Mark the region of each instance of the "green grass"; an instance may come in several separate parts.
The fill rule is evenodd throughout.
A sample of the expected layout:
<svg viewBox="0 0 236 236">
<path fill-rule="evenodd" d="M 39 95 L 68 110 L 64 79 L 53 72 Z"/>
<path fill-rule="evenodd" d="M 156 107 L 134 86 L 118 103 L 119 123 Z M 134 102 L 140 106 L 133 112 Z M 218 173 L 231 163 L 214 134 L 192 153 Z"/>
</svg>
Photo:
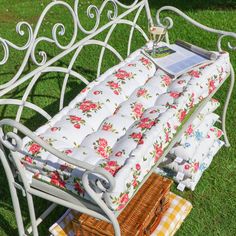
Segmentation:
<svg viewBox="0 0 236 236">
<path fill-rule="evenodd" d="M 221 235 L 225 236 L 236 235 L 236 202 L 235 198 L 236 194 L 236 188 L 234 185 L 236 181 L 236 176 L 235 172 L 236 168 L 236 149 L 235 120 L 236 94 L 234 90 L 230 105 L 227 120 L 227 130 L 232 146 L 229 148 L 223 148 L 214 160 L 211 166 L 204 174 L 202 179 L 194 192 L 188 191 L 179 194 L 191 201 L 193 205 L 193 209 L 189 216 L 176 235 Z M 181 9 L 193 18 L 200 22 L 212 27 L 236 32 L 236 4 L 235 0 L 195 0 L 191 1 L 174 0 L 168 1 L 168 5 L 173 5 Z M 18 21 L 25 20 L 35 25 L 42 10 L 49 1 L 23 0 L 19 1 L 11 0 L 0 0 L 0 33 L 1 37 L 6 38 L 21 46 L 25 41 L 15 33 L 15 26 Z M 62 76 L 52 72 L 51 74 L 44 76 L 36 86 L 33 92 L 34 96 L 29 96 L 29 101 L 32 101 L 44 108 L 51 114 L 55 114 L 58 109 L 59 88 L 61 88 L 62 80 Z M 172 41 L 178 38 L 188 41 L 206 48 L 214 50 L 216 46 L 217 37 L 192 26 L 176 15 L 170 14 L 174 20 L 174 27 L 170 32 L 170 37 Z M 17 230 L 10 195 L 8 189 L 7 181 L 2 167 L 0 165 L 0 236 L 17 235 Z M 75 69 L 86 75 L 90 80 L 96 78 L 96 68 L 100 47 L 92 46 L 86 49 L 80 56 L 75 65 Z M 44 23 L 45 31 L 40 31 L 40 35 L 49 35 L 53 23 L 58 21 L 66 24 L 67 34 L 61 43 L 69 42 L 72 30 L 71 19 L 69 15 L 58 7 L 48 14 Z M 24 54 L 10 50 L 11 58 L 6 66 L 1 67 L 0 72 L 1 83 L 10 79 L 19 66 Z M 128 28 L 122 26 L 115 31 L 115 35 L 111 40 L 111 44 L 118 48 L 122 55 L 125 56 L 126 49 L 124 41 L 128 39 Z M 31 111 L 26 109 L 21 121 L 34 130 L 39 124 L 43 124 L 46 121 Z M 59 207 L 40 227 L 40 235 L 48 235 L 48 228 L 61 214 L 65 209 Z M 80 83 L 71 78 L 68 87 L 66 97 L 66 103 L 72 99 L 82 87 Z M 10 106 L 4 109 L 0 109 L 0 117 L 14 117 L 16 110 L 15 106 Z M 82 2 L 81 16 L 82 22 L 87 28 L 92 27 L 91 21 L 88 21 L 84 12 L 88 3 L 84 1 L 79 1 Z M 103 71 L 118 62 L 111 54 L 107 53 L 103 66 Z M 155 9 L 167 4 L 165 0 L 149 0 L 153 15 L 155 14 Z M 217 94 L 216 97 L 223 103 L 226 96 L 229 83 L 228 81 Z M 55 48 L 48 44 L 43 44 L 38 47 L 46 50 L 51 57 L 59 52 Z M 29 224 L 29 217 L 26 202 L 22 196 L 21 201 L 23 206 L 22 209 L 25 224 Z M 41 212 L 49 203 L 36 198 L 36 204 L 37 212 Z M 133 50 L 141 46 L 144 42 L 140 37 L 136 37 L 133 43 Z M 26 85 L 23 85 L 9 96 L 20 97 Z M 63 66 L 68 64 L 71 54 L 57 64 Z M 236 53 L 231 51 L 231 60 L 236 70 Z M 146 26 L 146 19 L 143 14 L 138 24 Z M 102 0 L 95 0 L 89 2 L 101 4 Z M 25 70 L 25 71 L 34 69 L 32 65 Z M 81 32 L 78 38 L 82 38 L 84 36 Z M 97 37 L 103 39 L 104 35 Z M 174 185 L 173 191 L 177 192 Z M 236 41 L 230 41 L 236 45 Z M 0 59 L 2 54 L 0 49 Z"/>
</svg>

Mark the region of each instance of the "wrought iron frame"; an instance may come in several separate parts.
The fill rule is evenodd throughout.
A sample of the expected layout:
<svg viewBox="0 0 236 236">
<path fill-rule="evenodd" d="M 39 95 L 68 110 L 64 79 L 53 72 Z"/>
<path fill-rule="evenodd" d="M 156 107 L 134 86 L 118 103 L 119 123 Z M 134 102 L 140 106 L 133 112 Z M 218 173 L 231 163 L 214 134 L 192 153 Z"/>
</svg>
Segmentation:
<svg viewBox="0 0 236 236">
<path fill-rule="evenodd" d="M 75 0 L 73 7 L 67 3 L 62 1 L 54 1 L 48 4 L 42 13 L 34 29 L 34 31 L 28 22 L 21 22 L 17 24 L 16 31 L 21 35 L 25 35 L 24 27 L 27 27 L 28 39 L 25 45 L 21 46 L 16 45 L 5 39 L 0 38 L 0 46 L 2 46 L 4 51 L 4 56 L 0 61 L 0 65 L 7 63 L 10 55 L 10 48 L 21 51 L 25 51 L 25 56 L 20 68 L 12 79 L 5 83 L 0 85 L 0 105 L 18 105 L 18 110 L 15 120 L 7 119 L 0 120 L 0 139 L 1 143 L 0 156 L 1 161 L 7 176 L 18 228 L 19 235 L 23 236 L 32 232 L 34 236 L 38 236 L 38 226 L 55 208 L 57 204 L 61 205 L 109 222 L 113 225 L 114 229 L 115 235 L 120 235 L 120 228 L 117 219 L 120 212 L 114 212 L 110 210 L 101 198 L 90 186 L 88 176 L 92 173 L 96 173 L 104 177 L 109 184 L 106 188 L 102 187 L 102 191 L 111 192 L 115 184 L 114 178 L 104 170 L 67 156 L 50 146 L 20 122 L 24 108 L 27 107 L 36 111 L 49 120 L 51 117 L 45 110 L 27 100 L 32 89 L 38 80 L 44 73 L 55 72 L 59 72 L 65 74 L 60 99 L 60 111 L 64 106 L 64 98 L 69 76 L 73 76 L 86 84 L 90 83 L 86 78 L 72 68 L 81 51 L 86 45 L 101 45 L 101 49 L 97 71 L 98 78 L 101 72 L 101 68 L 106 49 L 112 52 L 121 62 L 123 59 L 119 52 L 109 44 L 109 40 L 116 26 L 120 24 L 125 24 L 131 27 L 127 48 L 127 55 L 131 53 L 131 48 L 134 32 L 136 29 L 148 42 L 149 38 L 143 29 L 136 23 L 143 9 L 146 13 L 147 19 L 147 24 L 153 24 L 153 20 L 151 16 L 148 0 L 135 0 L 131 5 L 126 5 L 116 0 L 107 0 L 103 1 L 100 7 L 94 5 L 90 5 L 87 10 L 87 17 L 94 20 L 94 25 L 92 29 L 86 29 L 81 23 L 79 15 L 79 0 Z M 24 170 L 21 166 L 19 156 L 24 152 L 22 148 L 23 144 L 18 132 L 28 137 L 40 145 L 46 150 L 56 156 L 60 159 L 82 168 L 86 170 L 83 176 L 82 181 L 89 196 L 93 199 L 94 203 L 87 202 L 83 199 L 77 198 L 46 184 L 35 182 L 29 183 Z M 71 40 L 67 45 L 62 45 L 57 38 L 65 35 L 65 26 L 60 23 L 55 24 L 52 29 L 52 38 L 38 36 L 39 30 L 46 15 L 54 6 L 61 6 L 68 10 L 73 20 L 73 34 Z M 192 24 L 206 31 L 220 35 L 217 44 L 219 52 L 221 49 L 221 43 L 223 38 L 227 36 L 236 39 L 236 34 L 231 32 L 222 31 L 210 28 L 199 23 L 189 17 L 179 10 L 173 7 L 167 6 L 159 9 L 156 16 L 157 24 L 170 30 L 173 26 L 173 21 L 169 16 L 161 20 L 160 15 L 162 11 L 171 11 L 176 13 Z M 19 200 L 16 189 L 20 189 L 27 200 L 31 222 L 31 227 L 26 230 L 23 223 Z M 234 84 L 234 71 L 232 65 L 230 74 L 231 81 L 224 107 L 222 118 L 222 126 L 225 136 L 226 146 L 230 146 L 226 131 L 226 114 Z M 165 151 L 163 157 L 166 155 L 183 133 L 187 127 L 202 109 L 210 98 L 214 95 L 215 91 L 201 103 Z M 36 46 L 43 41 L 50 43 L 61 50 L 59 54 L 49 60 L 45 51 L 40 51 L 38 57 L 36 55 Z M 33 196 L 37 196 L 50 201 L 52 204 L 39 218 L 36 218 L 34 205 Z M 28 85 L 22 98 L 20 100 L 3 97 L 27 81 Z M 67 68 L 52 65 L 73 51 L 74 53 Z M 22 74 L 30 58 L 37 68 L 25 75 Z M 108 29 L 108 32 L 104 41 L 99 41 L 94 37 Z M 105 25 L 101 25 L 101 15 L 106 11 L 107 15 L 108 21 Z M 159 161 L 144 179 L 138 188 L 140 188 L 154 170 L 159 163 Z M 125 19 L 126 16 L 136 11 L 133 21 Z M 81 40 L 77 41 L 77 36 L 79 32 L 83 32 L 86 36 Z M 13 131 L 4 133 L 4 126 L 9 126 L 13 128 Z M 105 10 L 110 3 L 113 10 Z M 236 48 L 228 44 L 229 48 L 235 50 Z M 121 14 L 119 14 L 119 9 L 123 9 Z M 36 58 L 41 57 L 41 62 Z M 166 41 L 169 41 L 167 36 Z"/>
</svg>

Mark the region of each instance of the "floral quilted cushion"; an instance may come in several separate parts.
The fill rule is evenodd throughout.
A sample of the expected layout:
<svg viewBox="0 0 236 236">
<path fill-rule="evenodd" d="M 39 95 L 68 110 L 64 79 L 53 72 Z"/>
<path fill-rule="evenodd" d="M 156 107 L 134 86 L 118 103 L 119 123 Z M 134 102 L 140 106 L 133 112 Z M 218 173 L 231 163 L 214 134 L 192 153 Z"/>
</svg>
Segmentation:
<svg viewBox="0 0 236 236">
<path fill-rule="evenodd" d="M 219 116 L 213 113 L 212 113 L 208 115 L 204 118 L 204 119 L 199 126 L 192 130 L 192 126 L 188 127 L 187 132 L 187 137 L 184 135 L 180 142 L 176 143 L 175 147 L 171 149 L 170 154 L 181 157 L 182 158 L 187 161 L 190 160 L 197 149 L 200 143 L 207 135 L 210 129 L 215 123 L 219 118 Z"/>
<path fill-rule="evenodd" d="M 193 177 L 189 178 L 186 178 L 180 182 L 182 184 L 187 188 L 193 191 L 195 190 L 196 186 L 201 178 L 203 173 L 210 165 L 213 159 L 217 153 L 221 148 L 224 144 L 224 142 L 218 139 L 218 140 L 215 141 L 211 148 L 210 148 L 208 153 L 203 161 L 199 166 L 198 171 L 197 170 Z M 180 181 L 175 178 L 173 179 L 177 182 L 178 182 Z"/>
<path fill-rule="evenodd" d="M 108 71 L 86 87 L 71 103 L 54 117 L 45 125 L 38 129 L 35 133 L 55 148 L 77 159 L 103 168 L 114 176 L 116 184 L 113 193 L 100 193 L 107 205 L 114 210 L 121 210 L 132 196 L 144 177 L 161 157 L 164 150 L 173 138 L 189 111 L 212 92 L 229 73 L 229 59 L 228 54 L 222 54 L 217 61 L 212 64 L 198 67 L 176 79 L 171 78 L 163 71 L 157 68 L 151 59 L 138 50 L 122 62 Z M 83 197 L 88 198 L 84 190 L 81 179 L 84 171 L 60 160 L 44 150 L 38 145 L 25 138 L 24 140 L 25 150 L 29 154 L 21 158 L 30 175 L 35 178 L 79 195 Z M 97 176 L 91 176 L 91 183 L 97 191 L 96 186 Z"/>
<path fill-rule="evenodd" d="M 181 156 L 177 156 L 180 157 L 176 159 L 172 159 L 170 156 L 165 157 L 161 165 L 162 167 L 163 165 L 165 169 L 169 169 L 177 173 L 180 172 L 184 174 L 184 177 L 190 178 L 194 179 L 194 177 L 196 173 L 200 168 L 201 163 L 202 163 L 208 154 L 210 149 L 214 143 L 215 141 L 219 140 L 222 135 L 222 131 L 216 127 L 212 127 L 209 131 L 207 136 L 200 142 L 198 147 L 196 151 L 187 162 L 184 160 L 180 162 L 180 160 Z"/>
<path fill-rule="evenodd" d="M 209 132 L 208 136 L 202 141 L 196 153 L 192 157 L 191 161 L 188 162 L 184 160 L 180 162 L 176 158 L 176 161 L 171 158 L 164 158 L 163 162 L 157 170 L 159 174 L 173 178 L 177 183 L 181 183 L 181 185 L 193 191 L 198 183 L 203 173 L 210 165 L 214 157 L 220 149 L 225 143 L 219 139 L 222 135 L 222 131 L 215 127 L 213 127 Z"/>
</svg>

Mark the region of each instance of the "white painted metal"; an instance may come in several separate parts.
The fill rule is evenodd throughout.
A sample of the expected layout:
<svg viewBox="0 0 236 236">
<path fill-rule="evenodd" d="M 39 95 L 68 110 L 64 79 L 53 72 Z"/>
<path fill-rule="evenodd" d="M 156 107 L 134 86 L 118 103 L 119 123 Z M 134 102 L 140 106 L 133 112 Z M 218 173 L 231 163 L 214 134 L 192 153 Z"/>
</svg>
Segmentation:
<svg viewBox="0 0 236 236">
<path fill-rule="evenodd" d="M 187 21 L 199 28 L 204 30 L 205 31 L 219 35 L 218 36 L 217 47 L 218 51 L 223 51 L 222 48 L 222 40 L 227 37 L 233 39 L 231 38 L 236 39 L 236 33 L 232 32 L 229 32 L 212 28 L 211 28 L 200 23 L 194 20 L 175 7 L 169 6 L 164 6 L 157 11 L 156 17 L 158 25 L 159 25 L 168 29 L 169 31 L 174 25 L 173 20 L 169 17 L 164 17 L 162 20 L 160 17 L 161 12 L 166 11 L 170 11 L 174 12 L 185 19 Z M 222 129 L 224 133 L 225 145 L 227 147 L 231 146 L 230 145 L 227 134 L 226 127 L 226 115 L 234 85 L 235 81 L 235 73 L 233 68 L 231 64 L 231 81 L 227 96 L 226 98 L 222 116 Z M 232 46 L 230 42 L 228 42 L 228 49 L 232 50 L 236 50 L 236 46 Z"/>
<path fill-rule="evenodd" d="M 26 235 L 21 214 L 19 200 L 17 196 L 16 188 L 19 188 L 25 192 L 28 204 L 32 226 L 28 229 L 28 233 L 33 232 L 34 236 L 38 235 L 38 226 L 49 213 L 55 208 L 55 203 L 50 207 L 37 219 L 35 215 L 34 208 L 33 196 L 37 196 L 58 204 L 112 223 L 115 231 L 115 235 L 120 235 L 120 230 L 117 217 L 120 214 L 112 212 L 90 186 L 88 177 L 92 172 L 100 175 L 107 180 L 108 187 L 101 190 L 107 192 L 112 191 L 115 184 L 114 177 L 102 169 L 72 158 L 58 151 L 38 137 L 31 131 L 23 125 L 19 123 L 25 107 L 32 109 L 40 114 L 49 120 L 51 116 L 41 108 L 27 100 L 32 90 L 43 74 L 53 72 L 57 72 L 65 74 L 61 90 L 59 110 L 64 107 L 64 98 L 69 76 L 73 76 L 85 84 L 88 84 L 88 80 L 72 68 L 84 47 L 91 45 L 99 45 L 101 49 L 97 70 L 97 75 L 100 75 L 105 51 L 107 49 L 111 52 L 121 61 L 124 60 L 117 49 L 109 44 L 109 40 L 115 28 L 122 24 L 124 24 L 130 27 L 130 32 L 127 44 L 127 54 L 130 54 L 134 30 L 137 30 L 144 39 L 148 42 L 148 37 L 142 27 L 136 24 L 143 9 L 147 17 L 147 24 L 152 25 L 153 21 L 149 7 L 148 0 L 134 0 L 132 4 L 127 5 L 117 0 L 107 0 L 103 1 L 100 7 L 92 5 L 87 8 L 87 14 L 88 20 L 92 20 L 94 24 L 91 29 L 87 29 L 83 26 L 79 16 L 79 0 L 75 0 L 73 7 L 63 1 L 54 1 L 48 4 L 42 13 L 38 21 L 34 30 L 27 22 L 21 22 L 16 26 L 17 34 L 24 35 L 23 26 L 27 29 L 28 35 L 28 39 L 24 46 L 18 46 L 0 37 L 0 46 L 2 46 L 4 55 L 0 61 L 0 65 L 7 63 L 10 56 L 9 49 L 11 48 L 22 51 L 26 51 L 23 61 L 19 69 L 13 78 L 7 82 L 0 85 L 0 105 L 14 105 L 19 106 L 17 112 L 15 120 L 6 119 L 0 120 L 0 141 L 1 145 L 0 154 L 0 158 L 7 176 L 14 209 L 15 211 L 19 235 Z M 19 158 L 21 154 L 26 154 L 22 149 L 22 139 L 17 133 L 18 131 L 40 145 L 46 150 L 60 159 L 86 170 L 82 180 L 86 191 L 95 203 L 87 203 L 82 199 L 64 193 L 64 195 L 57 189 L 52 187 L 48 190 L 48 185 L 41 183 L 40 187 L 35 182 L 29 183 L 24 169 Z M 54 6 L 60 6 L 68 10 L 72 18 L 73 30 L 71 39 L 67 45 L 63 45 L 59 42 L 58 37 L 65 36 L 66 32 L 64 25 L 60 23 L 56 23 L 52 28 L 52 37 L 37 36 L 46 15 Z M 169 29 L 173 28 L 173 20 L 168 17 L 161 21 L 160 16 L 160 12 L 168 10 L 173 11 L 194 25 L 202 29 L 212 33 L 217 33 L 219 37 L 217 44 L 220 51 L 222 39 L 226 36 L 236 38 L 236 34 L 231 32 L 221 31 L 207 27 L 195 21 L 174 7 L 162 7 L 157 12 L 157 23 Z M 225 136 L 226 146 L 230 145 L 226 134 L 226 114 L 234 84 L 234 71 L 231 67 L 231 82 L 224 108 L 222 119 L 222 125 Z M 60 49 L 60 53 L 49 60 L 46 52 L 41 50 L 37 56 L 36 53 L 37 45 L 41 42 L 47 42 Z M 186 128 L 189 123 L 193 120 L 213 94 L 206 99 L 206 100 L 194 113 L 165 151 L 163 158 L 179 138 Z M 28 83 L 21 99 L 6 98 L 14 89 L 19 88 L 23 83 Z M 73 52 L 74 53 L 69 64 L 66 68 L 56 66 L 53 64 Z M 11 168 L 11 164 L 5 152 L 5 149 L 9 150 L 11 155 L 11 160 L 18 172 L 21 182 L 17 181 Z M 22 74 L 30 58 L 37 67 L 24 76 Z M 108 29 L 104 42 L 94 38 Z M 108 22 L 104 25 L 101 25 L 101 15 L 106 13 Z M 4 133 L 3 126 L 9 126 L 13 128 L 13 132 Z M 136 13 L 132 21 L 124 18 L 132 13 Z M 79 41 L 76 40 L 79 33 L 85 34 L 85 37 Z M 140 187 L 154 170 L 158 163 L 157 163 L 146 177 Z M 229 49 L 236 49 L 236 48 L 229 44 Z M 109 4 L 112 10 L 106 10 Z M 118 13 L 122 8 L 122 14 Z M 168 42 L 168 35 L 166 39 Z"/>
<path fill-rule="evenodd" d="M 132 26 L 130 31 L 128 43 L 127 56 L 130 54 L 131 49 L 131 45 L 133 37 L 133 35 L 136 23 L 137 23 L 137 19 L 138 20 L 140 15 L 142 11 L 144 6 L 141 6 L 138 10 L 134 18 Z"/>
<path fill-rule="evenodd" d="M 60 101 L 60 105 L 59 110 L 61 110 L 64 106 L 64 100 L 67 84 L 69 76 L 69 72 L 68 74 L 67 72 L 64 78 L 62 87 L 61 92 Z M 70 71 L 72 68 L 82 48 L 82 46 L 81 46 L 79 47 L 78 47 L 73 56 L 68 67 L 68 71 Z"/>
<path fill-rule="evenodd" d="M 219 38 L 217 43 L 217 47 L 219 51 L 222 51 L 221 46 L 222 39 L 225 37 L 230 37 L 236 39 L 236 33 L 232 32 L 229 32 L 212 28 L 211 28 L 200 23 L 194 20 L 188 16 L 178 9 L 174 7 L 170 6 L 164 6 L 159 9 L 156 14 L 157 24 L 168 29 L 169 31 L 174 25 L 172 18 L 168 17 L 164 17 L 162 20 L 160 16 L 161 12 L 166 11 L 170 11 L 174 12 L 180 16 L 193 25 L 194 25 L 199 28 L 204 30 L 205 31 L 219 35 Z M 236 47 L 233 47 L 229 42 L 228 45 L 229 49 L 234 50 L 236 50 Z"/>
<path fill-rule="evenodd" d="M 50 205 L 46 211 L 44 211 L 36 221 L 37 227 L 41 222 L 42 224 L 42 222 L 57 206 L 58 205 L 54 203 Z M 33 229 L 32 230 L 32 226 L 31 226 L 27 229 L 27 233 L 30 234 L 31 234 Z"/>
</svg>

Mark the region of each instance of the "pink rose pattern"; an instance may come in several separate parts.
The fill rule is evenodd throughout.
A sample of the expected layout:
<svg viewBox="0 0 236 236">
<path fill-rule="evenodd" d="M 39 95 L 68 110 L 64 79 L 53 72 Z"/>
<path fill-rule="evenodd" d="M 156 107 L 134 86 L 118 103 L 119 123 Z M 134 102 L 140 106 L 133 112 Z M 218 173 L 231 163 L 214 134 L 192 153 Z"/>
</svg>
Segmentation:
<svg viewBox="0 0 236 236">
<path fill-rule="evenodd" d="M 148 92 L 149 91 L 145 88 L 142 88 L 138 89 L 138 90 L 136 94 L 138 98 L 143 98 L 148 100 L 149 99 L 152 97 Z"/>
<path fill-rule="evenodd" d="M 185 135 L 191 136 L 189 135 L 193 134 L 193 129 L 192 125 L 193 124 L 189 125 L 185 133 L 187 134 Z"/>
<path fill-rule="evenodd" d="M 156 142 L 155 142 L 153 146 L 153 151 L 150 152 L 150 154 L 154 160 L 155 164 L 157 162 L 162 155 L 163 154 L 163 150 L 162 145 Z"/>
<path fill-rule="evenodd" d="M 118 197 L 114 196 L 110 196 L 111 198 L 112 204 L 116 205 L 117 206 L 116 210 L 120 210 L 123 209 L 129 200 L 129 194 L 131 189 L 136 190 L 140 183 L 140 182 L 138 179 L 140 175 L 142 170 L 141 169 L 141 165 L 138 163 L 137 163 L 134 168 L 131 169 L 132 177 L 133 175 L 133 180 L 130 182 L 126 184 L 127 189 L 126 192 L 121 192 Z"/>
<path fill-rule="evenodd" d="M 112 81 L 108 81 L 106 84 L 106 86 L 107 86 L 112 90 L 115 95 L 120 95 L 122 90 L 122 89 L 119 83 L 117 82 Z"/>
<path fill-rule="evenodd" d="M 146 67 L 148 68 L 146 69 L 151 69 L 153 64 L 147 57 L 142 57 L 140 60 L 141 63 Z"/>
<path fill-rule="evenodd" d="M 81 179 L 75 177 L 73 181 L 74 190 L 78 193 L 76 194 L 79 194 L 80 196 L 84 196 L 85 192 L 85 190 L 83 186 L 82 181 Z"/>
<path fill-rule="evenodd" d="M 78 103 L 77 105 L 76 103 L 76 108 L 77 108 L 82 111 L 82 113 L 86 115 L 87 117 L 91 117 L 93 112 L 96 112 L 102 108 L 103 103 L 97 102 L 92 102 L 94 101 L 84 99 L 83 101 Z"/>
<path fill-rule="evenodd" d="M 85 120 L 80 117 L 76 116 L 72 116 L 72 115 L 68 117 L 67 120 L 68 120 L 73 124 L 74 128 L 79 129 L 81 128 L 81 125 L 85 125 Z"/>
<path fill-rule="evenodd" d="M 57 171 L 53 171 L 55 172 L 52 172 L 50 178 L 51 176 L 51 180 L 50 183 L 56 186 L 61 188 L 65 188 L 65 186 L 66 182 L 62 179 Z"/>
<path fill-rule="evenodd" d="M 136 142 L 140 144 L 143 144 L 143 136 L 141 132 L 137 133 L 133 132 L 135 133 L 133 133 L 128 137 L 131 138 Z"/>
<path fill-rule="evenodd" d="M 105 122 L 104 123 L 101 128 L 101 130 L 108 131 L 110 131 L 114 133 L 118 133 L 114 127 L 113 128 L 113 124 Z"/>
<path fill-rule="evenodd" d="M 138 145 L 143 144 L 145 137 L 144 132 L 159 123 L 157 119 L 141 118 L 144 111 L 143 105 L 138 102 L 132 103 L 132 117 L 139 121 L 135 126 L 140 129 L 140 132 L 134 132 L 129 136 L 136 141 Z M 137 163 L 131 171 L 133 177 L 132 181 L 126 184 L 127 189 L 118 196 L 113 195 L 111 198 L 116 210 L 119 210 L 123 208 L 129 200 L 131 192 L 135 190 L 139 185 L 141 180 L 139 177 L 142 170 L 141 163 Z M 118 171 L 122 168 L 116 161 L 108 159 L 113 149 L 108 144 L 107 140 L 100 138 L 94 143 L 94 147 L 97 153 L 108 161 L 100 167 L 102 167 L 113 175 L 115 176 Z M 60 172 L 47 170 L 47 163 L 44 163 L 42 169 L 47 172 L 46 176 L 51 184 L 66 190 L 70 174 L 73 169 L 70 165 L 65 164 L 61 164 L 59 168 Z M 162 155 L 164 150 L 163 143 L 170 142 L 172 137 L 176 130 L 171 128 L 168 124 L 162 128 L 166 136 L 162 143 L 156 141 L 153 145 L 153 149 L 150 154 L 156 164 Z M 122 84 L 124 84 L 126 80 L 133 79 L 135 74 L 119 69 L 114 75 L 117 80 L 107 82 L 106 86 L 110 87 L 115 95 L 122 93 Z M 75 106 L 85 115 L 89 117 L 102 108 L 103 103 L 102 103 L 85 99 Z M 27 165 L 35 164 L 35 159 L 40 158 L 40 154 L 45 151 L 40 145 L 31 142 L 26 146 L 29 153 L 21 161 L 29 164 Z M 207 79 L 209 94 L 213 92 L 222 80 L 221 76 L 224 72 L 223 67 L 218 68 L 219 75 L 214 75 Z M 176 116 L 178 117 L 179 121 L 183 121 L 191 108 L 195 105 L 196 99 L 194 94 L 189 94 L 189 102 L 186 107 L 188 108 L 177 110 Z M 77 178 L 73 176 L 72 184 L 75 192 L 82 196 L 85 194 L 81 179 Z M 72 123 L 75 129 L 79 129 L 81 125 L 85 125 L 85 120 L 77 116 L 69 116 L 67 120 Z M 191 71 L 187 74 L 196 79 L 200 79 L 203 69 L 209 65 L 205 65 Z M 171 84 L 172 80 L 168 75 L 162 75 L 162 86 L 167 87 Z M 149 97 L 148 91 L 144 88 L 140 88 L 137 92 L 137 97 Z M 104 123 L 101 130 L 116 132 L 110 123 Z M 193 169 L 195 172 L 199 166 L 196 162 L 189 165 L 185 165 L 184 169 Z M 143 65 L 148 67 L 151 65 L 149 60 L 145 58 L 141 58 L 140 61 Z M 125 150 L 121 150 L 114 154 L 116 158 L 120 158 L 125 155 Z M 173 98 L 177 99 L 182 95 L 172 91 L 170 94 Z M 52 127 L 50 132 L 60 132 L 61 127 Z M 69 149 L 63 152 L 68 156 L 73 152 Z M 99 89 L 94 91 L 94 95 L 98 95 L 102 93 Z M 190 125 L 187 130 L 187 134 L 191 134 L 192 130 Z M 80 92 L 85 93 L 91 88 L 87 87 Z M 34 177 L 40 179 L 41 174 L 37 172 Z M 52 146 L 54 140 L 47 140 L 47 142 Z M 176 105 L 170 105 L 169 108 L 177 109 Z M 136 64 L 130 62 L 130 66 L 136 66 Z M 219 131 L 217 135 L 220 136 L 223 134 Z M 178 83 L 182 84 L 184 81 L 179 80 Z M 158 110 L 153 110 L 153 113 L 158 113 Z"/>
<path fill-rule="evenodd" d="M 183 167 L 185 170 L 191 173 L 195 173 L 199 170 L 200 164 L 199 166 L 199 162 L 196 162 L 192 163 L 185 163 Z"/>
<path fill-rule="evenodd" d="M 114 75 L 116 78 L 122 81 L 127 79 L 131 79 L 134 78 L 134 74 L 132 73 L 126 72 L 125 70 L 119 69 Z"/>
<path fill-rule="evenodd" d="M 144 107 L 141 103 L 137 102 L 131 104 L 132 113 L 130 115 L 132 118 L 136 120 L 140 118 L 144 111 Z"/>
<path fill-rule="evenodd" d="M 147 117 L 146 118 L 142 118 L 138 123 L 136 126 L 139 128 L 141 128 L 142 131 L 147 129 L 151 129 L 157 122 L 157 121 L 155 118 L 154 120 Z"/>
<path fill-rule="evenodd" d="M 99 166 L 103 168 L 109 172 L 114 176 L 115 176 L 115 175 L 121 167 L 121 166 L 118 165 L 117 161 L 108 161 L 108 162 L 100 164 L 101 165 Z"/>
<path fill-rule="evenodd" d="M 165 74 L 162 78 L 162 79 L 164 86 L 169 86 L 170 85 L 172 80 L 171 80 L 170 76 L 166 75 Z"/>
<path fill-rule="evenodd" d="M 107 140 L 103 138 L 100 138 L 93 143 L 93 144 L 95 151 L 103 157 L 103 158 L 108 159 L 108 158 L 112 151 L 112 149 L 108 144 Z"/>
<path fill-rule="evenodd" d="M 115 80 L 108 81 L 106 84 L 106 86 L 107 86 L 112 90 L 115 95 L 120 95 L 122 91 L 122 84 L 126 84 L 126 80 L 130 80 L 135 78 L 136 74 L 132 73 L 134 72 L 129 72 L 122 69 L 120 69 L 114 73 Z M 153 63 L 147 58 L 145 57 L 143 57 L 138 60 L 149 70 L 153 67 Z M 131 63 L 127 65 L 130 67 L 135 67 L 137 66 L 136 63 Z"/>
</svg>

